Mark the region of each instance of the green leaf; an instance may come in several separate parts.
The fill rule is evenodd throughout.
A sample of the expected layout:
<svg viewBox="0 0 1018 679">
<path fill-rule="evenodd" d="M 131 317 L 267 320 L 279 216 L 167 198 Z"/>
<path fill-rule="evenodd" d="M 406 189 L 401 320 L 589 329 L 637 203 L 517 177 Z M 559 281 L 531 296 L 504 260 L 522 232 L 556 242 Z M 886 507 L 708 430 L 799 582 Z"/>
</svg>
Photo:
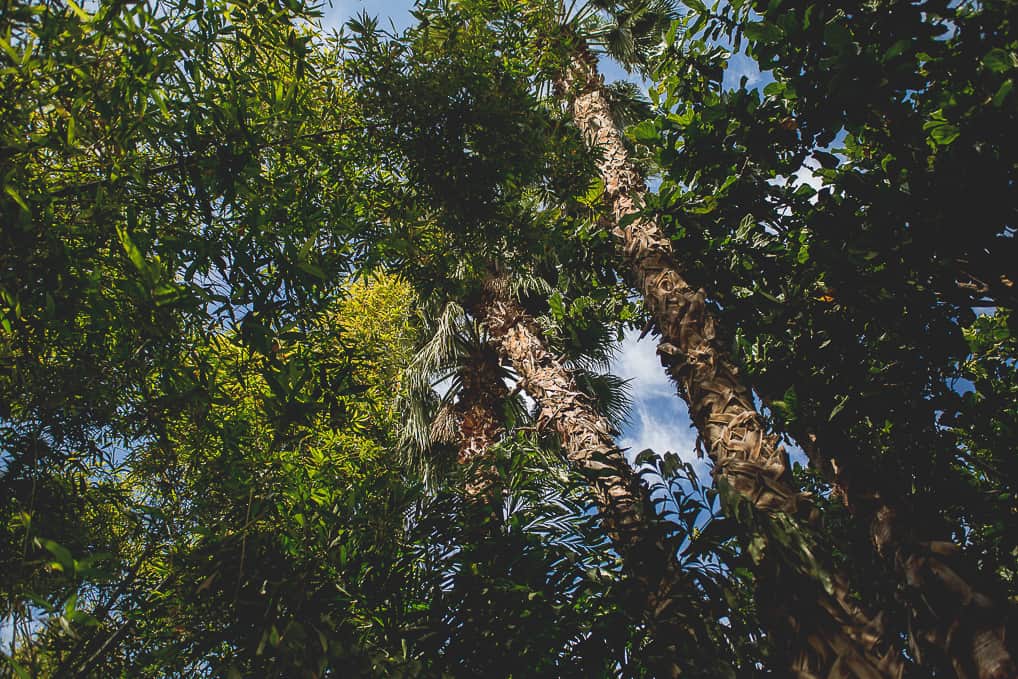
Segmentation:
<svg viewBox="0 0 1018 679">
<path fill-rule="evenodd" d="M 834 21 L 826 26 L 824 30 L 824 39 L 827 44 L 836 51 L 843 51 L 846 47 L 852 43 L 852 35 L 848 28 L 841 23 Z"/>
<path fill-rule="evenodd" d="M 1000 48 L 993 48 L 983 58 L 982 63 L 987 69 L 996 73 L 1002 73 L 1010 69 L 1014 66 L 1014 61 L 1012 55 L 1006 51 Z"/>
<path fill-rule="evenodd" d="M 74 0 L 66 0 L 69 7 L 72 11 L 83 23 L 87 23 L 91 22 L 93 17 L 82 9 Z"/>
<path fill-rule="evenodd" d="M 565 307 L 562 296 L 559 291 L 555 291 L 549 298 L 549 308 L 554 318 L 560 321 L 565 318 Z"/>
<path fill-rule="evenodd" d="M 4 189 L 7 194 L 27 213 L 31 212 L 27 204 L 13 187 L 9 186 L 5 186 Z"/>
<path fill-rule="evenodd" d="M 323 281 L 327 279 L 327 276 L 324 270 L 319 266 L 308 261 L 298 260 L 296 263 L 298 268 L 304 272 L 318 279 Z"/>
<path fill-rule="evenodd" d="M 945 146 L 949 145 L 955 141 L 960 135 L 960 130 L 955 126 L 949 123 L 945 123 L 930 128 L 930 136 L 938 145 Z"/>
<path fill-rule="evenodd" d="M 634 464 L 639 465 L 648 464 L 653 462 L 657 456 L 653 449 L 648 448 L 641 451 L 634 459 Z"/>
<path fill-rule="evenodd" d="M 604 193 L 605 185 L 602 179 L 598 176 L 591 184 L 587 191 L 583 196 L 578 198 L 579 202 L 590 207 L 594 207 L 600 203 Z"/>
<path fill-rule="evenodd" d="M 783 81 L 775 80 L 765 86 L 763 91 L 766 96 L 772 96 L 778 98 L 782 97 L 787 90 L 787 86 Z"/>
<path fill-rule="evenodd" d="M 63 572 L 74 573 L 74 560 L 69 550 L 53 540 L 43 539 L 41 542 L 43 547 L 53 555 Z"/>
<path fill-rule="evenodd" d="M 845 394 L 839 401 L 832 410 L 829 416 L 829 421 L 833 421 L 833 420 L 844 408 L 849 400 L 849 396 Z"/>
<path fill-rule="evenodd" d="M 883 61 L 889 61 L 903 54 L 908 47 L 912 44 L 912 40 L 908 39 L 904 39 L 896 42 L 889 47 L 885 52 L 883 56 Z"/>
<path fill-rule="evenodd" d="M 143 273 L 147 272 L 148 264 L 142 252 L 133 242 L 129 234 L 125 225 L 118 223 L 115 227 L 117 238 L 131 262 L 139 272 Z"/>
<path fill-rule="evenodd" d="M 1014 80 L 1009 78 L 1002 83 L 992 100 L 993 105 L 998 108 L 1002 107 L 1007 98 L 1013 90 L 1014 86 Z"/>
<path fill-rule="evenodd" d="M 8 40 L 1 36 L 0 37 L 0 47 L 11 59 L 16 64 L 20 64 L 22 59 L 21 54 L 11 46 Z"/>
<path fill-rule="evenodd" d="M 771 410 L 775 413 L 780 415 L 783 419 L 788 420 L 794 415 L 794 412 L 789 404 L 782 400 L 775 400 L 768 404 Z"/>
<path fill-rule="evenodd" d="M 161 283 L 154 288 L 152 295 L 157 306 L 164 306 L 170 304 L 183 298 L 185 291 L 183 287 L 173 283 Z"/>
<path fill-rule="evenodd" d="M 815 151 L 813 155 L 823 168 L 828 169 L 833 169 L 837 167 L 840 161 L 836 155 L 822 151 Z"/>
<path fill-rule="evenodd" d="M 7 656 L 3 656 L 14 672 L 15 676 L 19 679 L 31 679 L 31 675 L 25 667 L 12 658 Z"/>
<path fill-rule="evenodd" d="M 784 33 L 781 27 L 776 24 L 768 22 L 749 23 L 744 29 L 744 34 L 748 40 L 764 43 L 775 43 L 780 41 L 784 38 Z"/>
<path fill-rule="evenodd" d="M 652 120 L 644 120 L 637 125 L 631 128 L 631 134 L 635 141 L 645 144 L 650 144 L 657 141 L 658 137 L 658 132 Z"/>
</svg>

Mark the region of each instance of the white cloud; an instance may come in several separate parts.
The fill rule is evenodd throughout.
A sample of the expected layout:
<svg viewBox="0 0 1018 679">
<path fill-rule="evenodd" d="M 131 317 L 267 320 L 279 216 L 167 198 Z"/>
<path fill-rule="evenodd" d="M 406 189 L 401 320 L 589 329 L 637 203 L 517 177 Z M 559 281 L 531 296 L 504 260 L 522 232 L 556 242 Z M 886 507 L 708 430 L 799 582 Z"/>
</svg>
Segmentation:
<svg viewBox="0 0 1018 679">
<path fill-rule="evenodd" d="M 630 381 L 633 404 L 630 420 L 619 440 L 620 447 L 628 448 L 627 455 L 631 461 L 643 450 L 649 448 L 660 454 L 670 450 L 683 460 L 693 463 L 701 477 L 707 477 L 709 462 L 698 459 L 695 450 L 696 432 L 691 426 L 686 404 L 679 398 L 656 353 L 657 342 L 650 337 L 638 342 L 639 331 L 628 331 L 621 345 L 620 350 L 611 367 L 613 373 Z"/>
<path fill-rule="evenodd" d="M 806 184 L 810 186 L 815 190 L 819 190 L 823 185 L 823 178 L 814 173 L 818 168 L 815 163 L 812 167 L 807 160 L 803 165 L 793 176 L 794 180 L 793 184 L 797 186 L 802 184 Z"/>
<path fill-rule="evenodd" d="M 757 62 L 744 54 L 739 53 L 732 55 L 723 77 L 723 88 L 728 89 L 738 88 L 743 77 L 747 79 L 747 88 L 752 89 L 758 85 L 765 84 L 773 80 L 769 73 L 765 76 L 760 70 Z"/>
<path fill-rule="evenodd" d="M 655 403 L 641 402 L 634 407 L 634 415 L 632 424 L 623 435 L 619 442 L 620 446 L 629 449 L 627 453 L 631 459 L 648 447 L 661 454 L 667 451 L 675 452 L 682 460 L 691 461 L 696 460 L 695 445 L 695 433 L 690 427 L 690 422 L 684 406 L 675 395 L 676 404 L 662 403 L 662 399 L 654 399 Z"/>
<path fill-rule="evenodd" d="M 639 332 L 631 329 L 626 334 L 620 346 L 620 350 L 611 364 L 611 372 L 623 378 L 632 380 L 630 384 L 635 401 L 645 397 L 674 394 L 674 389 L 656 353 L 657 343 L 653 337 L 648 337 L 638 342 Z"/>
</svg>

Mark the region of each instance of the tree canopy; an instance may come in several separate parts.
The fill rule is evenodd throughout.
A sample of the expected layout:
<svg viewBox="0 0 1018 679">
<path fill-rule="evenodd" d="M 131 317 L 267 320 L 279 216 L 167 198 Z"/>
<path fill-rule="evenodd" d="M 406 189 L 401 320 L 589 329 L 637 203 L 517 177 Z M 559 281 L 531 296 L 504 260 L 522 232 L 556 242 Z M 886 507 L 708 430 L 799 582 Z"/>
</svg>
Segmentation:
<svg viewBox="0 0 1018 679">
<path fill-rule="evenodd" d="M 1014 0 L 881 2 L 598 0 L 419 0 L 404 31 L 361 13 L 336 31 L 322 27 L 323 8 L 305 0 L 93 2 L 4 0 L 0 19 L 0 677 L 633 677 L 1018 678 L 1018 392 L 1015 231 L 1018 226 L 1018 4 Z M 644 385 L 612 375 L 622 338 L 651 335 L 676 397 L 687 403 L 703 466 L 678 449 L 625 450 L 620 442 Z M 632 79 L 610 83 L 599 69 L 614 60 Z"/>
</svg>

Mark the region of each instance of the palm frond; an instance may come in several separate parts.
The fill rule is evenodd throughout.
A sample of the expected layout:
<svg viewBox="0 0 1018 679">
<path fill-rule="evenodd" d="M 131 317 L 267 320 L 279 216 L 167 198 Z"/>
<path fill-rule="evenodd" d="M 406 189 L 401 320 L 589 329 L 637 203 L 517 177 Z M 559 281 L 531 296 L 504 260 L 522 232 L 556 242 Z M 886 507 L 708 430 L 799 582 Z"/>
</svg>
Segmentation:
<svg viewBox="0 0 1018 679">
<path fill-rule="evenodd" d="M 606 86 L 605 92 L 613 119 L 620 127 L 624 128 L 652 117 L 653 112 L 651 103 L 639 86 L 629 81 L 618 81 Z"/>
<path fill-rule="evenodd" d="M 596 21 L 587 20 L 583 25 L 588 42 L 592 45 L 600 47 L 607 55 L 619 62 L 627 72 L 631 73 L 635 70 L 641 70 L 647 66 L 651 54 L 661 41 L 662 35 L 680 15 L 678 3 L 673 0 L 625 0 L 621 2 L 604 3 L 603 14 L 596 15 Z"/>
<path fill-rule="evenodd" d="M 525 271 L 517 274 L 512 277 L 509 282 L 509 292 L 513 297 L 518 298 L 528 295 L 536 295 L 545 296 L 551 294 L 553 287 L 543 278 L 529 271 Z"/>
<path fill-rule="evenodd" d="M 433 442 L 440 440 L 435 435 L 433 424 L 440 409 L 438 395 L 430 389 L 402 395 L 397 400 L 397 410 L 400 414 L 400 425 L 397 438 L 398 448 L 411 458 L 416 458 L 432 447 Z"/>
<path fill-rule="evenodd" d="M 458 304 L 451 302 L 443 307 L 440 313 L 429 319 L 425 313 L 421 315 L 429 337 L 413 357 L 403 373 L 403 386 L 395 400 L 395 407 L 400 416 L 400 425 L 397 438 L 400 449 L 411 458 L 422 456 L 437 440 L 433 434 L 433 423 L 445 404 L 453 398 L 458 387 L 456 369 L 465 353 L 464 346 L 466 341 L 464 337 L 465 312 Z M 442 395 L 436 394 L 434 386 L 449 379 L 449 389 Z"/>
<path fill-rule="evenodd" d="M 462 354 L 463 338 L 465 312 L 460 305 L 454 302 L 448 302 L 428 329 L 430 338 L 418 351 L 411 360 L 405 372 L 404 381 L 409 391 L 422 391 L 431 387 L 434 382 L 434 376 L 453 365 Z"/>
<path fill-rule="evenodd" d="M 621 429 L 629 421 L 632 405 L 630 381 L 609 373 L 597 373 L 590 371 L 579 369 L 572 372 L 580 389 L 593 399 L 599 412 L 604 416 L 615 429 Z"/>
</svg>

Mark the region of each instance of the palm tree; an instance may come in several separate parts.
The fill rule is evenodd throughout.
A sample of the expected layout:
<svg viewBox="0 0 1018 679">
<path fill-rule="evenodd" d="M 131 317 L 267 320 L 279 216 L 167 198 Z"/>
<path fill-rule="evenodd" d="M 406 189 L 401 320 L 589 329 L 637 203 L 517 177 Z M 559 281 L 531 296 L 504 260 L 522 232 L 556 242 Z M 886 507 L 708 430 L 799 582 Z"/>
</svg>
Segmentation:
<svg viewBox="0 0 1018 679">
<path fill-rule="evenodd" d="M 529 420 L 514 392 L 507 390 L 506 380 L 515 377 L 538 405 L 537 430 L 551 429 L 558 434 L 570 462 L 584 474 L 613 545 L 642 599 L 639 607 L 654 640 L 643 659 L 654 666 L 657 676 L 680 676 L 676 647 L 701 649 L 715 666 L 725 654 L 707 652 L 717 635 L 710 632 L 710 615 L 698 615 L 689 601 L 700 593 L 685 579 L 674 553 L 647 514 L 646 492 L 614 440 L 613 419 L 619 419 L 620 403 L 610 394 L 622 385 L 598 379 L 582 367 L 570 371 L 551 351 L 536 321 L 525 312 L 513 296 L 521 291 L 547 291 L 547 285 L 536 278 L 517 274 L 510 282 L 503 278 L 488 280 L 481 302 L 470 306 L 473 318 L 457 302 L 446 302 L 439 313 L 425 316 L 429 339 L 418 350 L 404 376 L 404 392 L 398 406 L 403 418 L 403 449 L 414 454 L 425 468 L 438 465 L 437 444 L 452 443 L 457 449 L 457 462 L 470 473 L 464 489 L 469 504 L 490 516 L 504 489 L 493 462 L 494 450 L 514 425 Z M 595 384 L 610 393 L 600 411 L 588 394 Z M 501 365 L 500 357 L 510 360 L 515 376 Z M 436 385 L 446 389 L 441 397 L 435 393 Z"/>
<path fill-rule="evenodd" d="M 715 473 L 762 510 L 795 513 L 801 496 L 791 488 L 787 456 L 774 436 L 768 434 L 736 369 L 714 343 L 714 321 L 706 308 L 704 291 L 693 288 L 681 275 L 672 253 L 672 243 L 654 220 L 641 214 L 647 188 L 615 119 L 590 43 L 575 39 L 570 64 L 557 83 L 557 90 L 568 98 L 573 118 L 592 148 L 599 153 L 598 167 L 604 184 L 610 224 L 622 247 L 629 279 L 640 292 L 660 334 L 658 355 L 689 405 L 692 417 L 715 464 Z M 639 57 L 639 48 L 649 43 L 644 35 L 636 33 L 637 27 L 659 32 L 675 14 L 670 3 L 657 1 L 622 3 L 624 23 L 602 27 L 592 33 L 605 48 L 618 45 L 631 51 L 620 56 L 629 64 Z M 581 25 L 592 23 L 592 17 L 580 10 Z M 606 8 L 620 3 L 587 3 Z"/>
<path fill-rule="evenodd" d="M 540 406 L 538 428 L 553 427 L 561 437 L 568 458 L 594 481 L 594 494 L 602 511 L 602 518 L 612 539 L 624 552 L 639 542 L 645 523 L 642 514 L 643 503 L 634 473 L 614 441 L 615 432 L 604 417 L 597 412 L 566 369 L 548 349 L 538 325 L 508 293 L 508 284 L 504 279 L 493 278 L 486 281 L 484 301 L 479 305 L 478 313 L 500 353 L 508 359 L 521 379 L 521 384 Z"/>
<path fill-rule="evenodd" d="M 467 315 L 462 306 L 454 302 L 447 302 L 440 312 L 424 319 L 430 336 L 416 353 L 405 374 L 406 387 L 397 402 L 403 417 L 401 432 L 402 447 L 426 469 L 436 467 L 435 443 L 452 443 L 457 449 L 456 461 L 469 475 L 464 487 L 466 497 L 479 502 L 492 503 L 498 494 L 498 480 L 493 459 L 493 449 L 505 432 L 507 407 L 518 422 L 526 418 L 525 407 L 505 385 L 509 374 L 500 364 L 499 357 L 486 340 L 484 329 Z M 439 398 L 433 389 L 437 385 L 444 385 L 444 392 Z"/>
<path fill-rule="evenodd" d="M 614 439 L 618 433 L 604 414 L 600 413 L 567 367 L 551 351 L 537 322 L 514 297 L 505 278 L 492 276 L 485 281 L 483 295 L 476 312 L 501 356 L 510 362 L 523 387 L 538 404 L 537 428 L 553 430 L 558 436 L 568 459 L 587 479 L 607 532 L 627 571 L 637 584 L 644 618 L 651 634 L 665 650 L 650 660 L 658 677 L 682 675 L 676 649 L 700 649 L 707 656 L 722 657 L 707 650 L 716 642 L 701 617 L 688 610 L 690 587 L 676 558 L 675 550 L 655 526 L 646 491 Z"/>
<path fill-rule="evenodd" d="M 578 38 L 596 22 L 591 3 L 580 7 L 568 21 L 555 23 L 570 14 L 563 8 L 560 16 L 542 10 L 554 5 L 535 1 L 522 3 L 524 9 L 549 25 L 546 42 L 565 47 L 571 60 L 559 80 L 559 89 L 589 104 L 572 108 L 578 125 L 605 156 L 600 166 L 613 216 L 619 226 L 631 220 L 629 227 L 617 229 L 632 267 L 631 283 L 642 291 L 664 337 L 661 346 L 690 403 L 693 417 L 714 458 L 719 477 L 761 509 L 794 511 L 809 505 L 791 488 L 786 454 L 776 446 L 776 438 L 766 434 L 747 390 L 740 385 L 732 368 L 716 353 L 705 319 L 703 297 L 681 280 L 671 259 L 670 244 L 653 221 L 641 220 L 638 214 L 645 187 L 621 136 L 607 92 L 596 72 L 588 41 Z M 871 648 L 882 637 L 878 624 L 850 605 L 845 590 L 829 595 L 814 577 L 816 561 L 792 571 L 782 570 L 778 544 L 759 565 L 760 581 L 769 580 L 796 594 L 789 599 L 798 604 L 776 624 L 771 637 L 776 641 L 792 640 L 792 664 L 807 673 L 828 675 L 838 661 L 848 658 L 842 665 L 881 669 L 895 662 L 893 657 L 883 658 Z M 639 496 L 632 491 L 632 472 L 621 455 L 604 460 L 604 453 L 616 450 L 610 429 L 591 419 L 580 429 L 564 427 L 559 432 L 577 464 L 591 476 L 610 531 L 622 546 L 620 554 L 630 550 L 639 527 L 646 523 Z M 446 174 L 419 173 L 430 187 L 437 180 L 439 209 L 448 212 L 452 223 L 482 232 L 498 241 L 503 223 L 491 210 L 478 211 L 459 200 L 445 200 L 450 193 Z M 641 36 L 663 23 L 654 18 L 668 13 L 641 11 L 625 12 L 616 27 L 593 32 L 603 44 L 618 44 L 636 54 L 648 43 Z M 472 9 L 481 9 L 477 26 L 490 26 L 493 0 L 437 0 L 433 34 L 443 39 L 459 32 Z M 557 422 L 583 416 L 578 403 L 562 405 Z M 894 669 L 854 672 L 858 677 L 895 676 Z M 598 124 L 605 126 L 607 145 L 596 136 Z M 655 566 L 660 572 L 670 567 L 671 561 L 663 558 Z M 442 14 L 450 4 L 460 5 L 455 16 Z M 596 110 L 605 115 L 598 121 L 583 112 Z M 487 247 L 503 245 L 515 251 L 515 243 L 489 243 Z M 701 358 L 702 366 L 686 359 L 687 354 Z M 477 253 L 467 250 L 460 256 L 473 260 Z M 477 220 L 495 220 L 476 230 Z M 499 201 L 519 191 L 497 194 Z M 427 163 L 413 155 L 406 162 Z M 658 238 L 649 243 L 638 235 Z M 701 339 L 686 347 L 682 341 Z M 419 14 L 427 27 L 425 9 Z M 579 446 L 593 446 L 586 454 Z M 762 604 L 761 610 L 779 610 Z M 650 3 L 660 10 L 665 4 Z"/>
<path fill-rule="evenodd" d="M 528 6 L 546 29 L 557 30 L 566 60 L 555 80 L 555 91 L 568 103 L 573 119 L 591 148 L 599 154 L 597 165 L 604 187 L 609 227 L 618 240 L 630 283 L 641 293 L 660 336 L 658 352 L 663 365 L 689 406 L 691 417 L 714 464 L 714 476 L 764 513 L 780 512 L 790 516 L 809 514 L 811 505 L 793 486 L 787 454 L 766 427 L 736 369 L 715 341 L 714 321 L 706 307 L 706 292 L 695 288 L 682 277 L 674 255 L 672 243 L 654 218 L 642 214 L 647 187 L 626 143 L 611 97 L 598 70 L 597 47 L 617 58 L 628 70 L 637 67 L 678 13 L 670 0 L 590 0 L 585 3 L 538 2 Z M 773 636 L 798 639 L 789 651 L 792 669 L 802 676 L 831 676 L 834 667 L 842 667 L 843 676 L 869 677 L 900 676 L 904 670 L 903 660 L 891 651 L 881 653 L 878 648 L 888 646 L 880 621 L 850 603 L 844 578 L 834 577 L 834 592 L 825 592 L 814 583 L 788 581 L 787 577 L 779 581 L 790 609 Z M 603 492 L 620 492 L 626 478 L 613 468 Z M 772 557 L 760 567 L 764 580 L 777 577 L 782 570 Z M 615 519 L 623 522 L 615 530 L 624 530 L 630 517 L 624 506 Z M 601 446 L 592 429 L 583 441 L 599 451 Z"/>
</svg>

